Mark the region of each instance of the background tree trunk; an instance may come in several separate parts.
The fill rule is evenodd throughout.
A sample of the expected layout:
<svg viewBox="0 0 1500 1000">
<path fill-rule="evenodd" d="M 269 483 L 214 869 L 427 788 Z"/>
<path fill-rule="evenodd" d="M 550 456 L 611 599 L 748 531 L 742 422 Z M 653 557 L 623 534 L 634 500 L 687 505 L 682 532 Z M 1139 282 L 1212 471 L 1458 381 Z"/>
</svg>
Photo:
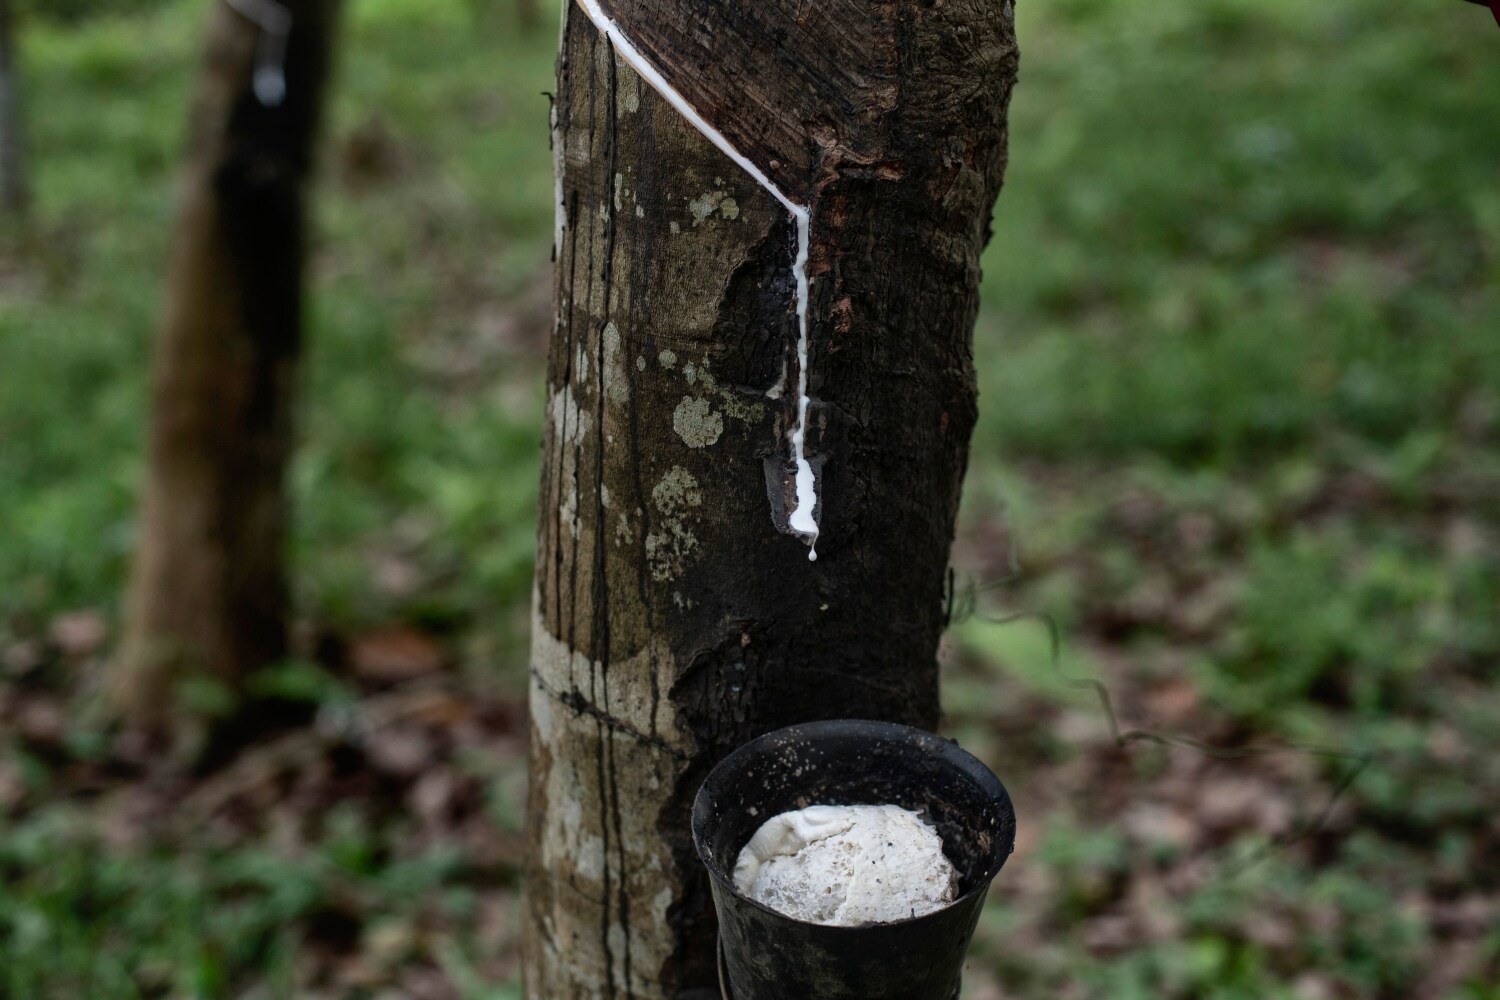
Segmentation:
<svg viewBox="0 0 1500 1000">
<path fill-rule="evenodd" d="M 284 52 L 285 99 L 263 104 L 252 87 L 257 68 L 273 76 L 279 46 L 266 43 L 262 28 L 225 3 L 214 4 L 168 276 L 164 321 L 155 349 L 146 483 L 116 687 L 122 707 L 134 723 L 155 730 L 168 724 L 176 681 L 186 675 L 206 675 L 232 687 L 251 671 L 284 656 L 287 642 L 286 513 L 284 482 L 292 444 L 293 393 L 302 334 L 305 204 L 316 126 L 324 96 L 337 0 L 289 0 L 290 28 Z"/>
<path fill-rule="evenodd" d="M 26 169 L 24 131 L 15 40 L 15 25 L 12 0 L 0 0 L 0 208 L 8 215 L 17 216 L 25 213 L 29 202 L 29 187 Z"/>
<path fill-rule="evenodd" d="M 517 0 L 517 9 L 518 23 L 523 31 L 530 31 L 536 29 L 540 22 L 537 0 Z"/>
<path fill-rule="evenodd" d="M 935 727 L 939 713 L 935 652 L 945 621 L 945 575 L 976 403 L 971 344 L 982 248 L 1004 168 L 1006 107 L 1017 64 L 1010 0 L 977 0 L 739 4 L 731 0 L 617 0 L 605 10 L 679 92 L 789 195 L 812 208 L 809 453 L 821 464 L 821 530 L 816 563 L 800 539 L 779 532 L 771 512 L 785 494 L 788 431 L 795 417 L 794 229 L 785 208 L 635 74 L 579 8 L 569 5 L 559 62 L 554 147 L 561 178 L 555 331 L 550 349 L 534 617 L 526 969 L 528 997 L 717 998 L 712 905 L 687 833 L 689 802 L 709 768 L 728 750 L 773 727 L 824 717 L 868 717 Z"/>
</svg>

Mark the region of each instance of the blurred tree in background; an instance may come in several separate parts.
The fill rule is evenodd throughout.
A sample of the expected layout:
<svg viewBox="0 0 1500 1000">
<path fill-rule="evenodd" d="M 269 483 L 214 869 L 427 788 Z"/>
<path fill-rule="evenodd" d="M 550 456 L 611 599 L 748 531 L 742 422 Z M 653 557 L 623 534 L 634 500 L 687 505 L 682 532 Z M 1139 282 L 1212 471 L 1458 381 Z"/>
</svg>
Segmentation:
<svg viewBox="0 0 1500 1000">
<path fill-rule="evenodd" d="M 331 57 L 337 0 L 246 0 L 217 4 L 209 31 L 167 284 L 163 327 L 154 353 L 148 460 L 134 568 L 115 683 L 119 703 L 134 726 L 158 731 L 202 712 L 184 693 L 185 685 L 213 683 L 237 697 L 249 675 L 282 659 L 288 651 L 287 511 L 286 480 L 293 443 L 294 398 L 304 329 L 304 269 L 307 189 Z M 257 24 L 246 12 L 269 18 Z"/>
<path fill-rule="evenodd" d="M 519 23 L 522 29 L 528 31 L 537 27 L 541 18 L 537 6 L 537 0 L 516 0 Z"/>
</svg>

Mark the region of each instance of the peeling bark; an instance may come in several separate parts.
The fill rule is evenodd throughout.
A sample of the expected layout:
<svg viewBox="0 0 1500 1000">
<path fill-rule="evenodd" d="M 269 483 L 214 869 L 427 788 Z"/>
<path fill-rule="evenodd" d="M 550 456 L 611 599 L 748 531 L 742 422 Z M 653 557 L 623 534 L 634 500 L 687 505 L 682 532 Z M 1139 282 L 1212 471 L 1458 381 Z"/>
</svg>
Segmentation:
<svg viewBox="0 0 1500 1000">
<path fill-rule="evenodd" d="M 717 998 L 712 904 L 688 834 L 688 807 L 707 770 L 727 751 L 770 728 L 823 717 L 867 717 L 934 727 L 939 717 L 935 650 L 945 621 L 945 574 L 976 403 L 972 351 L 981 252 L 1004 169 L 1006 108 L 1017 65 L 1009 0 L 916 0 L 736 3 L 731 0 L 616 0 L 602 5 L 664 77 L 769 177 L 812 209 L 809 452 L 819 469 L 822 529 L 817 563 L 772 514 L 786 507 L 797 327 L 791 308 L 794 231 L 784 207 L 638 78 L 576 6 L 564 24 L 553 137 L 561 183 L 535 595 L 526 971 L 529 998 Z"/>
<path fill-rule="evenodd" d="M 262 28 L 225 2 L 215 4 L 199 88 L 167 284 L 164 319 L 154 352 L 147 470 L 123 643 L 114 681 L 117 702 L 133 723 L 151 730 L 172 725 L 174 684 L 183 676 L 207 676 L 233 688 L 250 672 L 284 656 L 287 643 L 286 520 L 284 483 L 292 445 L 293 393 L 301 346 L 305 205 L 316 126 L 323 102 L 337 0 L 285 0 L 292 24 L 284 53 L 285 98 L 267 107 L 255 93 L 256 71 L 267 52 L 280 59 L 280 46 L 262 46 Z"/>
</svg>

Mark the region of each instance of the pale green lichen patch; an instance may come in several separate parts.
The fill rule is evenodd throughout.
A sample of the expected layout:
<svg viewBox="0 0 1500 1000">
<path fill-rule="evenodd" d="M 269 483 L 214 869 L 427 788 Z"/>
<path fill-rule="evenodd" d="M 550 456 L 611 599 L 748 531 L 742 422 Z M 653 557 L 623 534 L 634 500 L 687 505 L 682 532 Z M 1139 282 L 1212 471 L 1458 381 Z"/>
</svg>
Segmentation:
<svg viewBox="0 0 1500 1000">
<path fill-rule="evenodd" d="M 676 365 L 677 359 L 675 352 L 669 349 L 664 349 L 658 353 L 658 361 L 663 368 L 670 369 Z"/>
<path fill-rule="evenodd" d="M 716 211 L 725 194 L 723 191 L 706 192 L 691 200 L 688 207 L 693 218 L 695 227 L 702 223 L 705 219 Z"/>
<path fill-rule="evenodd" d="M 673 416 L 673 429 L 689 447 L 696 448 L 708 447 L 717 442 L 724 430 L 723 419 L 711 406 L 706 399 L 685 396 L 675 409 Z"/>
<path fill-rule="evenodd" d="M 700 364 L 685 362 L 681 370 L 688 384 L 696 386 L 700 392 L 716 394 L 717 405 L 723 416 L 744 421 L 748 423 L 763 420 L 765 413 L 765 406 L 757 401 L 746 400 L 743 395 L 719 384 L 709 370 L 706 360 Z"/>
<path fill-rule="evenodd" d="M 696 538 L 688 529 L 684 519 L 691 509 L 702 505 L 702 492 L 696 479 L 686 469 L 675 465 L 653 488 L 652 497 L 660 516 L 655 530 L 649 533 L 645 540 L 646 556 L 653 578 L 659 581 L 665 581 L 682 574 L 687 558 L 698 546 Z"/>
<path fill-rule="evenodd" d="M 695 228 L 717 211 L 727 220 L 733 220 L 739 218 L 740 210 L 737 201 L 722 190 L 713 190 L 699 195 L 689 201 L 688 207 L 693 219 L 693 224 Z M 674 225 L 673 232 L 677 231 Z"/>
<path fill-rule="evenodd" d="M 749 423 L 761 421 L 765 415 L 765 406 L 757 401 L 748 401 L 729 389 L 718 389 L 718 396 L 719 404 L 726 416 Z"/>
<path fill-rule="evenodd" d="M 576 460 L 572 453 L 564 456 L 563 467 L 566 478 L 559 507 L 559 517 L 562 524 L 567 526 L 575 539 L 579 537 L 581 532 L 581 522 L 579 514 L 579 493 L 575 477 L 572 473 L 576 470 Z"/>
<path fill-rule="evenodd" d="M 621 405 L 629 400 L 629 386 L 623 362 L 621 337 L 617 325 L 612 321 L 607 323 L 603 331 L 601 349 L 602 356 L 601 362 L 606 399 L 612 404 Z"/>
<path fill-rule="evenodd" d="M 700 506 L 702 502 L 702 493 L 696 478 L 687 470 L 679 466 L 673 466 L 653 488 L 652 494 L 655 505 L 663 515 L 672 516 L 686 512 L 690 507 Z"/>
<path fill-rule="evenodd" d="M 580 408 L 571 385 L 564 385 L 562 389 L 554 393 L 550 405 L 550 415 L 558 441 L 579 444 L 584 440 L 590 427 L 590 416 Z"/>
<path fill-rule="evenodd" d="M 663 530 L 649 533 L 645 543 L 647 559 L 653 579 L 659 582 L 669 581 L 684 571 L 687 557 L 697 546 L 696 538 L 676 522 L 663 526 Z"/>
<path fill-rule="evenodd" d="M 579 500 L 576 474 L 578 445 L 582 443 L 591 428 L 590 416 L 580 407 L 571 385 L 565 385 L 553 394 L 549 407 L 556 442 L 562 449 L 561 490 L 558 510 L 560 521 L 577 537 L 580 531 Z"/>
</svg>

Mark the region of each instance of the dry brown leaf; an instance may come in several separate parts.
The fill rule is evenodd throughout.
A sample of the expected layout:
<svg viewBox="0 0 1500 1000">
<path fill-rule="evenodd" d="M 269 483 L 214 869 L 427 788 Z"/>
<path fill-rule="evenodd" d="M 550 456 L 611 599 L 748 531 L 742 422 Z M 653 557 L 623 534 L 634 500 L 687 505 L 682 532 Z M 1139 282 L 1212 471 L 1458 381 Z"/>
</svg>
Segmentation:
<svg viewBox="0 0 1500 1000">
<path fill-rule="evenodd" d="M 445 649 L 434 637 L 409 627 L 398 626 L 376 630 L 354 637 L 349 644 L 349 662 L 354 673 L 363 680 L 374 683 L 397 683 L 437 672 L 443 668 L 447 660 Z"/>
<path fill-rule="evenodd" d="M 392 727 L 373 736 L 365 745 L 365 752 L 371 764 L 377 769 L 398 777 L 415 777 L 428 767 L 434 759 L 435 748 L 433 743 L 422 730 L 408 727 Z"/>
<path fill-rule="evenodd" d="M 52 642 L 65 656 L 82 658 L 93 654 L 103 647 L 109 635 L 108 624 L 102 613 L 93 609 L 81 609 L 61 614 L 52 620 L 49 632 Z"/>
</svg>

